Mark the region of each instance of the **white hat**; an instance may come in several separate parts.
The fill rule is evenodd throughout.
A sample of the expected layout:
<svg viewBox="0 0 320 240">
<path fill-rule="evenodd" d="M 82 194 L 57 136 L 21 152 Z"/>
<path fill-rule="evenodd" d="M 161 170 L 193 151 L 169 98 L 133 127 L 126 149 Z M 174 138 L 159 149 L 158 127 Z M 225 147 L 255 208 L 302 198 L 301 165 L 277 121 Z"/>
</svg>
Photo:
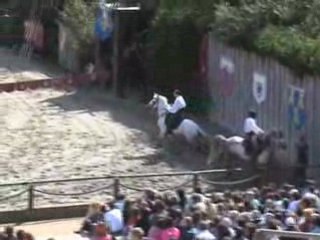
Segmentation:
<svg viewBox="0 0 320 240">
<path fill-rule="evenodd" d="M 292 195 L 300 192 L 299 191 L 298 189 L 291 189 L 289 192 L 290 195 Z"/>
<path fill-rule="evenodd" d="M 292 217 L 288 217 L 287 219 L 286 217 L 285 224 L 288 226 L 294 226 L 296 223 L 295 219 Z"/>
</svg>

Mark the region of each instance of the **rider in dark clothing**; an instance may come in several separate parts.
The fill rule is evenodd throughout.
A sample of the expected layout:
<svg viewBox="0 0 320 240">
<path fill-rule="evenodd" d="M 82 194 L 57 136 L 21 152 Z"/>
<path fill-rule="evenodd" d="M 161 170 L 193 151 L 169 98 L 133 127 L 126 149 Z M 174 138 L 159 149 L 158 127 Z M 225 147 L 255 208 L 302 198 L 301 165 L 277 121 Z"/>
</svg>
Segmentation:
<svg viewBox="0 0 320 240">
<path fill-rule="evenodd" d="M 296 176 L 298 180 L 300 185 L 304 185 L 306 180 L 307 174 L 306 174 L 308 166 L 309 160 L 308 152 L 309 150 L 309 146 L 304 135 L 301 135 L 296 145 L 297 157 L 297 161 Z"/>
</svg>

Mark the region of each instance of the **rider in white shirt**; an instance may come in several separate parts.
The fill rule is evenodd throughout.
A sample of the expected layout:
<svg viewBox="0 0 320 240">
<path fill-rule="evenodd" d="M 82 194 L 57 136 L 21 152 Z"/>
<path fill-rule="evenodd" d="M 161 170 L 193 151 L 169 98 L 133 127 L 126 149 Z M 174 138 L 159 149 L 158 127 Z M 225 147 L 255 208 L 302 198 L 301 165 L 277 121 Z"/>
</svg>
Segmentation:
<svg viewBox="0 0 320 240">
<path fill-rule="evenodd" d="M 248 116 L 245 120 L 244 125 L 245 141 L 244 142 L 246 151 L 248 154 L 252 154 L 254 150 L 253 147 L 252 143 L 252 139 L 253 135 L 255 135 L 265 132 L 257 125 L 256 121 L 256 117 L 257 115 L 255 111 L 251 110 L 248 112 Z"/>
<path fill-rule="evenodd" d="M 172 103 L 174 104 L 168 107 L 168 111 L 173 114 L 177 113 L 177 112 L 186 107 L 186 103 L 184 99 L 180 94 L 180 91 L 178 90 L 177 89 L 174 93 L 175 99 L 174 103 Z"/>
<path fill-rule="evenodd" d="M 173 94 L 175 98 L 175 100 L 173 104 L 168 106 L 168 109 L 167 109 L 169 113 L 166 118 L 167 132 L 169 134 L 171 133 L 174 128 L 176 128 L 180 121 L 182 121 L 182 112 L 186 107 L 187 105 L 180 91 L 179 90 L 175 90 Z"/>
<path fill-rule="evenodd" d="M 244 133 L 247 135 L 251 133 L 257 134 L 265 132 L 257 125 L 256 120 L 256 114 L 253 110 L 249 111 L 248 116 L 245 120 L 244 125 Z"/>
</svg>

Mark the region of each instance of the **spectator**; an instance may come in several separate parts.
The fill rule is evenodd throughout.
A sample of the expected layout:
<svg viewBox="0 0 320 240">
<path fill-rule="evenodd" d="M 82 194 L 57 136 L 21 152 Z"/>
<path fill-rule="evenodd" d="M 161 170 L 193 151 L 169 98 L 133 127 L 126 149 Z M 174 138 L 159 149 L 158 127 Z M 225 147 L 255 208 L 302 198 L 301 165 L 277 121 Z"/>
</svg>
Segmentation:
<svg viewBox="0 0 320 240">
<path fill-rule="evenodd" d="M 194 239 L 197 232 L 198 231 L 194 228 L 192 218 L 190 217 L 185 217 L 181 222 L 180 226 L 181 238 L 181 239 L 188 240 L 192 240 Z"/>
<path fill-rule="evenodd" d="M 115 204 L 114 202 L 115 207 L 123 212 L 124 211 L 125 203 L 125 195 L 121 193 L 119 193 L 116 197 Z"/>
<path fill-rule="evenodd" d="M 3 239 L 8 240 L 17 240 L 17 239 L 14 235 L 14 231 L 13 227 L 9 226 L 8 225 L 5 229 L 5 238 Z"/>
<path fill-rule="evenodd" d="M 104 215 L 104 220 L 108 227 L 110 227 L 111 231 L 111 232 L 113 235 L 117 235 L 121 234 L 124 226 L 123 221 L 123 216 L 121 210 L 117 208 L 116 207 L 112 201 L 107 207 L 106 212 Z"/>
<path fill-rule="evenodd" d="M 144 234 L 144 232 L 142 228 L 135 228 L 131 230 L 129 240 L 143 240 L 145 232 Z"/>
<path fill-rule="evenodd" d="M 313 233 L 320 234 L 320 215 L 318 214 L 314 214 L 312 217 L 313 223 L 313 227 L 311 231 L 311 233 Z"/>
<path fill-rule="evenodd" d="M 312 208 L 306 208 L 308 209 L 304 209 L 303 214 L 303 218 L 301 219 L 301 223 L 299 227 L 300 231 L 305 232 L 310 232 L 312 230 L 313 226 L 313 220 L 312 216 L 314 212 Z"/>
<path fill-rule="evenodd" d="M 148 233 L 148 239 L 153 240 L 157 240 L 161 238 L 162 229 L 164 225 L 164 218 L 157 217 L 153 219 L 153 223 L 151 228 L 150 229 Z"/>
<path fill-rule="evenodd" d="M 216 238 L 209 230 L 209 225 L 210 225 L 208 221 L 201 221 L 199 225 L 199 231 L 196 236 L 196 240 L 215 240 Z"/>
<path fill-rule="evenodd" d="M 109 226 L 113 235 L 121 234 L 127 239 L 143 239 L 142 235 L 146 234 L 149 240 L 164 240 L 175 239 L 179 240 L 212 239 L 252 240 L 257 228 L 263 228 L 277 230 L 311 232 L 320 232 L 319 215 L 320 208 L 319 193 L 315 186 L 308 188 L 302 198 L 301 192 L 288 184 L 278 188 L 274 184 L 270 184 L 260 189 L 252 188 L 245 191 L 230 191 L 214 193 L 210 195 L 204 195 L 202 189 L 188 197 L 183 190 L 161 194 L 151 190 L 146 190 L 143 197 L 133 200 L 125 199 L 124 196 L 117 197 L 117 202 L 123 203 L 123 211 L 120 210 L 121 206 L 112 203 L 106 206 L 107 210 L 104 216 L 105 224 Z M 280 238 L 280 240 L 292 240 L 289 238 Z M 100 236 L 105 238 L 109 236 Z"/>
<path fill-rule="evenodd" d="M 297 158 L 297 162 L 298 166 L 296 170 L 296 176 L 298 180 L 298 185 L 299 183 L 301 187 L 302 186 L 305 184 L 306 178 L 306 173 L 308 165 L 309 160 L 309 156 L 308 154 L 309 150 L 309 146 L 307 142 L 306 137 L 302 134 L 299 138 L 297 144 L 296 143 Z"/>
<path fill-rule="evenodd" d="M 25 239 L 23 240 L 35 240 L 35 239 L 32 234 L 28 233 L 25 234 Z"/>
<path fill-rule="evenodd" d="M 24 240 L 25 236 L 25 232 L 22 230 L 18 230 L 16 236 L 17 236 L 17 240 Z"/>
<path fill-rule="evenodd" d="M 99 224 L 98 222 L 95 228 L 94 236 L 94 240 L 111 240 L 113 239 L 109 232 L 109 229 L 107 227 L 104 222 L 100 222 Z"/>
<path fill-rule="evenodd" d="M 164 220 L 164 225 L 161 232 L 159 240 L 179 240 L 181 234 L 179 229 L 174 226 L 174 223 L 172 218 L 170 217 L 166 217 Z"/>
<path fill-rule="evenodd" d="M 92 234 L 94 230 L 95 224 L 104 220 L 103 218 L 102 207 L 99 203 L 92 203 L 89 207 L 87 215 L 82 225 L 80 230 L 74 232 L 78 234 L 84 233 L 88 233 L 90 235 Z"/>
</svg>

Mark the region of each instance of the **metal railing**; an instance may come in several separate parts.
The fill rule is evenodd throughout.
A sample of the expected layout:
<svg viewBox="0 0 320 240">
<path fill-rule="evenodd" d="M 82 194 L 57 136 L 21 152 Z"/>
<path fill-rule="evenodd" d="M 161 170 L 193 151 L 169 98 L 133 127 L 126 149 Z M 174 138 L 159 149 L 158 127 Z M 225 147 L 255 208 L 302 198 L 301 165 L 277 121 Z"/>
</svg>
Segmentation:
<svg viewBox="0 0 320 240">
<path fill-rule="evenodd" d="M 19 182 L 3 184 L 0 184 L 0 188 L 8 187 L 25 186 L 26 188 L 19 192 L 12 195 L 0 198 L 0 202 L 7 201 L 12 198 L 15 198 L 28 193 L 28 203 L 27 210 L 34 210 L 35 193 L 37 193 L 54 196 L 77 196 L 89 194 L 108 189 L 111 189 L 114 196 L 118 195 L 122 188 L 129 190 L 141 192 L 145 190 L 145 188 L 140 188 L 126 185 L 120 180 L 125 179 L 150 178 L 157 177 L 189 176 L 192 177 L 177 186 L 171 186 L 165 189 L 158 189 L 158 191 L 170 191 L 189 186 L 195 191 L 199 187 L 201 183 L 208 185 L 226 186 L 235 185 L 251 182 L 259 178 L 259 175 L 236 181 L 226 181 L 220 182 L 207 180 L 202 177 L 203 175 L 229 173 L 242 171 L 241 167 L 234 169 L 221 169 L 185 172 L 168 172 L 159 174 L 159 173 L 140 174 L 130 175 L 110 175 L 98 177 L 82 178 L 59 179 L 55 180 L 49 180 L 25 182 Z M 49 184 L 53 184 L 73 182 L 85 182 L 97 180 L 106 180 L 109 179 L 113 179 L 112 183 L 108 185 L 102 186 L 82 192 L 72 193 L 59 193 L 51 192 L 38 188 L 40 186 Z"/>
<path fill-rule="evenodd" d="M 291 239 L 304 240 L 319 240 L 320 238 L 320 234 L 305 233 L 299 232 L 282 231 L 274 230 L 260 229 L 255 233 L 254 240 L 271 240 L 275 238 L 277 239 L 281 237 L 286 237 Z"/>
</svg>

